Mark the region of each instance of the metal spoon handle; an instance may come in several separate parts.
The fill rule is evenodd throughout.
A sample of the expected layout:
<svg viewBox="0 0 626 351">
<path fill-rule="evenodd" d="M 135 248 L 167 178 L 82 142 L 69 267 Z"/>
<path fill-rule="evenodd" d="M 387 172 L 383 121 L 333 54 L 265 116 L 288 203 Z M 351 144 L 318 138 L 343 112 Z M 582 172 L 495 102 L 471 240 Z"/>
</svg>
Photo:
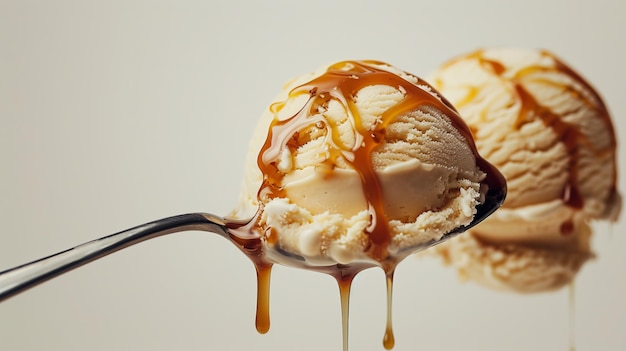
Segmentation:
<svg viewBox="0 0 626 351">
<path fill-rule="evenodd" d="M 124 248 L 153 238 L 172 233 L 191 230 L 209 231 L 223 236 L 228 235 L 223 219 L 217 216 L 201 213 L 191 213 L 165 218 L 141 225 L 98 239 L 83 244 L 47 257 L 0 272 L 0 302 L 5 300 L 28 289 L 71 270 Z"/>
</svg>

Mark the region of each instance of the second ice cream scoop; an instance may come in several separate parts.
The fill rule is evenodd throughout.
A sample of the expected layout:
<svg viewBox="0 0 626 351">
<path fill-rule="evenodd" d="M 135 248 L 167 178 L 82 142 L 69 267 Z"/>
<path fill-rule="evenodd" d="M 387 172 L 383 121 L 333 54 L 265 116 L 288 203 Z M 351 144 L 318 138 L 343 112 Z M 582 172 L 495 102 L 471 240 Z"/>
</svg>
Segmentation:
<svg viewBox="0 0 626 351">
<path fill-rule="evenodd" d="M 616 136 L 608 111 L 598 93 L 578 74 L 554 55 L 546 51 L 502 48 L 483 50 L 461 56 L 442 65 L 432 77 L 431 83 L 450 99 L 472 130 L 479 152 L 502 171 L 507 180 L 509 193 L 505 204 L 492 216 L 465 236 L 441 249 L 447 259 L 466 277 L 493 287 L 529 292 L 555 289 L 569 283 L 583 263 L 592 255 L 589 241 L 591 233 L 589 221 L 595 219 L 616 220 L 621 206 L 621 198 L 617 190 Z"/>
</svg>

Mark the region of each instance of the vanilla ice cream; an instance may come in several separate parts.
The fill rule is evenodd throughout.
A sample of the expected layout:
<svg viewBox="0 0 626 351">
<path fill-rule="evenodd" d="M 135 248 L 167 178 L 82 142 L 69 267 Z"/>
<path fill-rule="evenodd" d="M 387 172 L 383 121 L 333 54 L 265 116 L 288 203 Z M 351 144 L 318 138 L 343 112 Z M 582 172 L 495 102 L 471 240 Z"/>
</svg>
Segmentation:
<svg viewBox="0 0 626 351">
<path fill-rule="evenodd" d="M 552 54 L 537 50 L 494 49 L 479 51 L 454 59 L 440 67 L 429 80 L 456 107 L 471 129 L 479 152 L 505 175 L 508 186 L 508 195 L 503 207 L 467 235 L 454 239 L 439 248 L 448 262 L 455 266 L 463 277 L 476 280 L 492 287 L 528 292 L 543 291 L 558 288 L 570 282 L 584 262 L 591 257 L 589 221 L 595 219 L 616 220 L 622 203 L 616 185 L 616 137 L 608 112 L 600 97 L 585 80 Z"/>
<path fill-rule="evenodd" d="M 299 256 L 312 265 L 344 264 L 359 262 L 383 261 L 406 249 L 437 240 L 447 233 L 471 223 L 488 189 L 505 193 L 504 179 L 493 167 L 478 156 L 470 131 L 454 110 L 431 86 L 414 76 L 382 62 L 366 61 L 346 61 L 334 64 L 288 82 L 277 100 L 262 117 L 251 143 L 247 164 L 247 171 L 239 203 L 232 216 L 236 218 L 254 218 L 266 244 L 279 251 Z"/>
</svg>

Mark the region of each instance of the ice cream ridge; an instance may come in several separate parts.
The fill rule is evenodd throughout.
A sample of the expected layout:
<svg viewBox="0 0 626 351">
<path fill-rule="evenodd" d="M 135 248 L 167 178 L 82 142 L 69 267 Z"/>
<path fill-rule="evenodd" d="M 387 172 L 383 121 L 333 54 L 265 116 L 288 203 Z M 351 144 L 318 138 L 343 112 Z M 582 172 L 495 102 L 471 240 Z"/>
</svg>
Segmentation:
<svg viewBox="0 0 626 351">
<path fill-rule="evenodd" d="M 265 251 L 248 255 L 256 262 L 259 276 L 269 276 L 262 268 L 275 263 L 320 271 L 335 276 L 340 287 L 344 320 L 344 350 L 346 350 L 347 296 L 351 280 L 359 271 L 371 267 L 382 267 L 386 274 L 389 295 L 394 268 L 401 260 L 411 253 L 425 249 L 472 226 L 493 212 L 502 202 L 506 193 L 505 180 L 498 170 L 479 156 L 469 129 L 451 105 L 423 80 L 383 62 L 373 61 L 343 61 L 324 67 L 315 72 L 301 76 L 287 83 L 279 96 L 262 117 L 250 144 L 245 177 L 238 205 L 232 214 L 232 218 L 244 220 L 252 218 L 243 228 L 242 238 L 260 237 Z M 393 342 L 389 319 L 384 345 L 390 349 Z M 260 283 L 261 296 L 265 285 Z"/>
<path fill-rule="evenodd" d="M 591 231 L 590 221 L 602 219 L 616 221 L 621 207 L 621 197 L 617 189 L 616 136 L 608 111 L 598 93 L 576 72 L 551 53 L 541 50 L 511 49 L 503 48 L 477 51 L 454 59 L 441 66 L 432 76 L 431 83 L 449 99 L 469 125 L 480 153 L 503 172 L 508 184 L 508 196 L 503 206 L 492 216 L 466 234 L 438 247 L 446 262 L 455 267 L 461 276 L 493 288 L 521 292 L 539 292 L 557 289 L 571 282 L 583 264 L 593 256 L 590 243 Z"/>
</svg>

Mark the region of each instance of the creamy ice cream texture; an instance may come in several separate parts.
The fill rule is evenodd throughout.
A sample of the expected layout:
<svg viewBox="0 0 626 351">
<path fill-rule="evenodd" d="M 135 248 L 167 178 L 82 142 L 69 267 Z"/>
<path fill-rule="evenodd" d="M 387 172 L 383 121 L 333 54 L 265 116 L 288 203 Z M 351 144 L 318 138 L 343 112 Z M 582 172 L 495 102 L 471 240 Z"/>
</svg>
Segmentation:
<svg viewBox="0 0 626 351">
<path fill-rule="evenodd" d="M 496 213 L 466 234 L 448 242 L 439 249 L 446 261 L 456 267 L 462 277 L 478 281 L 490 287 L 525 292 L 545 291 L 558 288 L 570 282 L 584 263 L 593 255 L 590 245 L 590 220 L 602 219 L 616 221 L 622 202 L 616 184 L 616 137 L 607 109 L 597 92 L 579 75 L 551 53 L 538 50 L 492 49 L 474 52 L 447 62 L 435 72 L 430 81 L 458 110 L 472 130 L 479 152 L 505 175 L 508 186 L 508 195 L 504 204 Z"/>
<path fill-rule="evenodd" d="M 359 262 L 382 261 L 396 256 L 403 250 L 441 238 L 444 234 L 471 223 L 489 185 L 504 188 L 504 183 L 498 172 L 478 155 L 469 130 L 454 110 L 431 86 L 414 76 L 382 62 L 366 61 L 344 61 L 325 67 L 313 73 L 299 77 L 285 85 L 278 99 L 262 117 L 251 143 L 247 164 L 247 171 L 238 206 L 232 215 L 237 218 L 255 218 L 267 244 L 274 248 L 300 256 L 312 265 L 345 264 Z"/>
</svg>

